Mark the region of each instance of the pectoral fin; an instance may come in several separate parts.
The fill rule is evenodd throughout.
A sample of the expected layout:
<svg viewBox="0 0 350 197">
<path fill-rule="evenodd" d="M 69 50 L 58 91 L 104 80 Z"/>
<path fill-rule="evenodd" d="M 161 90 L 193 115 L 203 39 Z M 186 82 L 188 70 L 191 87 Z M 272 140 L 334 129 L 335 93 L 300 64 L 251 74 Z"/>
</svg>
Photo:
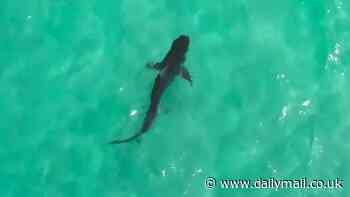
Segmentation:
<svg viewBox="0 0 350 197">
<path fill-rule="evenodd" d="M 192 79 L 190 74 L 186 67 L 182 66 L 181 66 L 179 74 L 183 79 L 187 80 L 190 84 L 192 87 Z"/>
</svg>

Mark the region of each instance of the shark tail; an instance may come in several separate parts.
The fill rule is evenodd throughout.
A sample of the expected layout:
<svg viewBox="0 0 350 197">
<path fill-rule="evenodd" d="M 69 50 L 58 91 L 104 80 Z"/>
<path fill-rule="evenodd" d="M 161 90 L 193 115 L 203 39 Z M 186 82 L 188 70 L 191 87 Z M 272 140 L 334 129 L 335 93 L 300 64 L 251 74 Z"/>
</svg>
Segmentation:
<svg viewBox="0 0 350 197">
<path fill-rule="evenodd" d="M 120 140 L 114 140 L 108 143 L 111 144 L 117 144 L 126 143 L 134 140 L 142 135 L 148 131 L 148 130 L 151 126 L 155 118 L 157 111 L 157 104 L 153 104 L 155 105 L 151 105 L 150 109 L 147 113 L 145 118 L 144 123 L 141 130 L 139 132 L 132 136 L 128 138 Z"/>
<path fill-rule="evenodd" d="M 114 140 L 110 142 L 108 143 L 110 144 L 117 144 L 126 143 L 134 140 L 143 134 L 145 132 L 139 132 L 134 135 L 128 138 L 121 140 Z"/>
</svg>

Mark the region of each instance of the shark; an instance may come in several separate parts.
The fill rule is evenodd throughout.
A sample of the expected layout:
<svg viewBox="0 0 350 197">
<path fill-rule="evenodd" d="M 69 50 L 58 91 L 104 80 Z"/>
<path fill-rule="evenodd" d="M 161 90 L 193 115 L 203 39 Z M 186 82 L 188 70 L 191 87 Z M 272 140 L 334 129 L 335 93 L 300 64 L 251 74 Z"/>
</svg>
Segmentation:
<svg viewBox="0 0 350 197">
<path fill-rule="evenodd" d="M 152 125 L 157 115 L 159 105 L 161 98 L 165 91 L 171 84 L 177 76 L 179 76 L 190 83 L 192 87 L 192 78 L 188 70 L 184 65 L 186 58 L 186 54 L 189 48 L 190 38 L 186 35 L 180 35 L 173 41 L 169 50 L 164 58 L 160 62 L 147 64 L 147 66 L 158 71 L 157 75 L 154 82 L 150 97 L 150 104 L 146 114 L 141 128 L 138 132 L 131 136 L 125 139 L 117 139 L 110 142 L 110 144 L 118 144 L 130 142 L 138 138 L 148 131 Z"/>
</svg>

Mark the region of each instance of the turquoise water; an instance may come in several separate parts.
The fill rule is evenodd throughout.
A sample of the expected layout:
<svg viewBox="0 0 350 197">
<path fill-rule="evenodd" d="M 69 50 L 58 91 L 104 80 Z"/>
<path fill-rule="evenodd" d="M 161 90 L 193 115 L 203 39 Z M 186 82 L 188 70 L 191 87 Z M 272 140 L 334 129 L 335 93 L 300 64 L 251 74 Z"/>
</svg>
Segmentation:
<svg viewBox="0 0 350 197">
<path fill-rule="evenodd" d="M 1 0 L 0 5 L 0 109 L 0 196 L 52 197 L 95 196 L 107 197 L 170 196 L 215 196 L 308 197 L 349 196 L 350 130 L 350 79 L 349 75 L 350 55 L 350 2 L 342 0 L 322 1 L 311 0 L 265 1 L 257 0 L 217 1 L 149 1 L 106 0 L 102 1 L 50 1 L 46 0 L 20 1 Z M 162 99 L 158 117 L 151 130 L 138 142 L 113 146 L 107 145 L 109 140 L 130 136 L 140 127 L 148 105 L 150 92 L 156 72 L 145 68 L 146 62 L 162 60 L 172 41 L 180 34 L 188 34 L 192 40 L 185 64 L 193 76 L 194 86 L 190 87 L 184 80 L 177 79 L 167 91 Z M 294 179 L 303 177 L 323 179 L 341 178 L 344 182 L 344 189 L 223 189 L 218 187 L 208 190 L 205 186 L 205 179 L 210 176 L 219 180 L 224 178 L 239 179 L 275 178 Z"/>
</svg>

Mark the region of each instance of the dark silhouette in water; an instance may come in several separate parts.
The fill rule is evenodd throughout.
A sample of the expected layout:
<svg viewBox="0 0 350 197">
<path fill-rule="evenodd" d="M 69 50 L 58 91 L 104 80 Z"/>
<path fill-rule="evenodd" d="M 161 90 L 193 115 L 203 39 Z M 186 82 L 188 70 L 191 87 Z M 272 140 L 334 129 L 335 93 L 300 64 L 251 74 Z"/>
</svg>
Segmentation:
<svg viewBox="0 0 350 197">
<path fill-rule="evenodd" d="M 190 75 L 187 69 L 183 65 L 186 57 L 185 56 L 188 49 L 190 40 L 188 36 L 184 35 L 180 35 L 178 38 L 173 41 L 170 49 L 165 57 L 162 61 L 149 66 L 159 71 L 159 72 L 155 80 L 151 94 L 151 101 L 150 106 L 148 110 L 141 129 L 138 133 L 128 138 L 121 140 L 115 140 L 109 143 L 114 144 L 118 144 L 132 141 L 148 131 L 152 124 L 157 114 L 158 105 L 160 101 L 162 95 L 166 89 L 171 83 L 178 74 L 192 85 L 192 80 Z"/>
</svg>

